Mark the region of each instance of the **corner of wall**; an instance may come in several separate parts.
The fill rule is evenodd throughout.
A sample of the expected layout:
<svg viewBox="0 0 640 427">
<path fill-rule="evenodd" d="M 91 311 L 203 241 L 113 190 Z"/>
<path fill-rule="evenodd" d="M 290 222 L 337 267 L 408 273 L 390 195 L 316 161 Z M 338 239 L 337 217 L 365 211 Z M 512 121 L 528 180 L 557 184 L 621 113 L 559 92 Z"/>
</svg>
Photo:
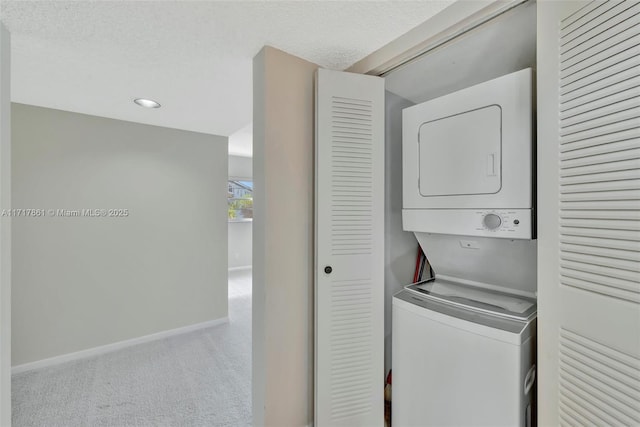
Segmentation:
<svg viewBox="0 0 640 427">
<path fill-rule="evenodd" d="M 255 425 L 306 425 L 313 420 L 313 223 L 314 102 L 314 77 L 316 65 L 266 45 L 254 59 L 254 146 L 253 169 L 254 184 L 253 279 L 253 421 Z"/>
</svg>

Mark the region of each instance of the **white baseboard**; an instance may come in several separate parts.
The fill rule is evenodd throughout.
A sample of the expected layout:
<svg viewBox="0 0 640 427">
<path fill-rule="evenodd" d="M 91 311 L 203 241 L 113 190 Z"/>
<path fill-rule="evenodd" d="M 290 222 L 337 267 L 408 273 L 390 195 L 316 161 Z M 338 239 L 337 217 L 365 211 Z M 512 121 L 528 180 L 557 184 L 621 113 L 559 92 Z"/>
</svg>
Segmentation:
<svg viewBox="0 0 640 427">
<path fill-rule="evenodd" d="M 247 270 L 251 270 L 252 269 L 252 265 L 250 265 L 246 266 L 234 267 L 228 268 L 229 273 L 230 272 Z"/>
<path fill-rule="evenodd" d="M 86 358 L 104 354 L 136 345 L 166 338 L 226 323 L 229 321 L 228 317 L 217 319 L 173 329 L 105 345 L 49 358 L 14 366 L 11 370 L 12 375 L 38 369 L 52 366 L 67 362 Z"/>
</svg>

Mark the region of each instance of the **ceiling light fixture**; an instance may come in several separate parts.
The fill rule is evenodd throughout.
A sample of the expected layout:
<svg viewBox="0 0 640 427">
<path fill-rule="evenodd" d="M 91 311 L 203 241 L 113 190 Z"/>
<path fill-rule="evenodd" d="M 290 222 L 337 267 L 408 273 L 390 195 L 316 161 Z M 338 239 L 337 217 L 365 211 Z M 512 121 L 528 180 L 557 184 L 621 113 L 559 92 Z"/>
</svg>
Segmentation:
<svg viewBox="0 0 640 427">
<path fill-rule="evenodd" d="M 133 100 L 133 102 L 140 106 L 147 108 L 160 108 L 161 106 L 159 103 L 153 100 L 149 99 L 142 98 L 138 98 Z"/>
</svg>

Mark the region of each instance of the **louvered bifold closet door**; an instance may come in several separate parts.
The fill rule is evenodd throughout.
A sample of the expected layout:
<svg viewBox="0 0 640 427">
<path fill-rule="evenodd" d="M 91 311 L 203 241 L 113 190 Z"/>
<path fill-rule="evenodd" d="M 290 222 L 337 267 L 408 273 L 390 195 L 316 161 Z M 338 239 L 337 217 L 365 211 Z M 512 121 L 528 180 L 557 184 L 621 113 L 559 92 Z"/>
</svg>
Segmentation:
<svg viewBox="0 0 640 427">
<path fill-rule="evenodd" d="M 384 80 L 377 77 L 319 69 L 316 83 L 316 201 L 315 359 L 315 426 L 383 426 L 384 347 Z"/>
<path fill-rule="evenodd" d="M 541 425 L 640 426 L 640 1 L 604 1 L 538 2 L 538 96 L 539 272 L 539 412 Z"/>
</svg>

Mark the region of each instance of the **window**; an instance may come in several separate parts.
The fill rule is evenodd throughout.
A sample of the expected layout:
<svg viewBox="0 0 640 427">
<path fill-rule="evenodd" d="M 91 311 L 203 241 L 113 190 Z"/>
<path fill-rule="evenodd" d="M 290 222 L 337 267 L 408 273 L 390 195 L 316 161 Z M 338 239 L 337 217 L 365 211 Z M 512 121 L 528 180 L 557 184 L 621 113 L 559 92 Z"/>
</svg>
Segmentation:
<svg viewBox="0 0 640 427">
<path fill-rule="evenodd" d="M 253 217 L 253 182 L 245 180 L 228 180 L 228 221 L 242 221 L 251 220 Z"/>
</svg>

